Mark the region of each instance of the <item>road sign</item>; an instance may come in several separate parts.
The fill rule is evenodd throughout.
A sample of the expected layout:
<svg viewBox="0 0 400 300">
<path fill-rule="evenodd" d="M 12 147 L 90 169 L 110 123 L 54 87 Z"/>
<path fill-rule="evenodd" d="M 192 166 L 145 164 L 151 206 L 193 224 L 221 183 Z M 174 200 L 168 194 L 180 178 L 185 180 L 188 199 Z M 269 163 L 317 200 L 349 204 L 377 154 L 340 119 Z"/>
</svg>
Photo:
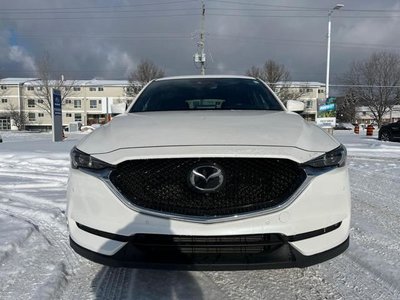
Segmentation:
<svg viewBox="0 0 400 300">
<path fill-rule="evenodd" d="M 317 117 L 316 121 L 317 125 L 321 126 L 322 127 L 335 127 L 336 123 L 336 98 L 334 97 L 330 97 L 326 99 L 318 99 Z"/>
<path fill-rule="evenodd" d="M 61 91 L 56 89 L 52 89 L 52 102 L 51 100 L 52 108 L 52 124 L 53 138 L 53 142 L 56 142 L 63 141 L 63 137 L 62 116 L 62 102 Z"/>
</svg>

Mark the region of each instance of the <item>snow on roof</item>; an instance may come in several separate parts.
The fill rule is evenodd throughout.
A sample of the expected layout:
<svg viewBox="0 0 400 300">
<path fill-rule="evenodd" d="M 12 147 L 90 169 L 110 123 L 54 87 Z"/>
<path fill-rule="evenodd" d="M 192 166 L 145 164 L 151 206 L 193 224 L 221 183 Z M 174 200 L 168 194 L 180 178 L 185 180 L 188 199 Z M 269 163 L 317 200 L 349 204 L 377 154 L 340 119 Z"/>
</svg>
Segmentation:
<svg viewBox="0 0 400 300">
<path fill-rule="evenodd" d="M 179 76 L 165 77 L 157 79 L 155 80 L 159 81 L 161 80 L 180 79 L 193 79 L 212 78 L 235 78 L 250 79 L 254 79 L 254 77 L 245 76 L 231 75 L 189 75 L 185 76 Z"/>
<path fill-rule="evenodd" d="M 127 80 L 103 80 L 94 79 L 90 80 L 65 80 L 65 85 L 84 86 L 119 86 L 123 87 L 129 85 L 129 81 Z M 40 86 L 43 82 L 39 79 L 33 79 L 32 81 L 26 82 L 26 85 Z M 51 80 L 49 85 L 53 85 L 57 82 L 55 80 Z M 138 82 L 137 85 L 141 85 Z"/>
<path fill-rule="evenodd" d="M 107 80 L 91 79 L 93 80 L 89 80 L 83 81 L 85 80 L 79 80 L 77 83 L 77 85 L 88 86 L 125 86 L 129 85 L 129 81 L 127 80 Z"/>
<path fill-rule="evenodd" d="M 325 87 L 325 84 L 320 82 L 308 81 L 280 81 L 276 83 L 279 86 L 288 85 L 291 87 Z"/>
<path fill-rule="evenodd" d="M 37 80 L 37 78 L 2 78 L 4 79 L 0 79 L 0 84 L 9 85 L 14 85 L 23 84 L 27 82 Z"/>
</svg>

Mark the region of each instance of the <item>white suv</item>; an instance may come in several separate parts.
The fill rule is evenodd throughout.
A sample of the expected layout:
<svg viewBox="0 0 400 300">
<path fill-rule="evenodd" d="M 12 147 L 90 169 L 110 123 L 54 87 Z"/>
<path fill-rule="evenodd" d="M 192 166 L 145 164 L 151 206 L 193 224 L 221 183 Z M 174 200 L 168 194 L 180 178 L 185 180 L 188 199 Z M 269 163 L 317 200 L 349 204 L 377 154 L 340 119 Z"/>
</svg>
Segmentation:
<svg viewBox="0 0 400 300">
<path fill-rule="evenodd" d="M 348 247 L 351 203 L 345 147 L 319 128 L 306 122 L 296 113 L 287 111 L 304 109 L 304 104 L 290 100 L 286 109 L 265 83 L 255 78 L 232 76 L 192 76 L 157 79 L 146 86 L 126 112 L 84 138 L 71 152 L 71 169 L 68 186 L 68 218 L 71 245 L 76 252 L 91 260 L 113 266 L 150 267 L 170 267 L 182 269 L 225 269 L 287 267 L 305 267 L 331 258 L 341 253 Z"/>
</svg>

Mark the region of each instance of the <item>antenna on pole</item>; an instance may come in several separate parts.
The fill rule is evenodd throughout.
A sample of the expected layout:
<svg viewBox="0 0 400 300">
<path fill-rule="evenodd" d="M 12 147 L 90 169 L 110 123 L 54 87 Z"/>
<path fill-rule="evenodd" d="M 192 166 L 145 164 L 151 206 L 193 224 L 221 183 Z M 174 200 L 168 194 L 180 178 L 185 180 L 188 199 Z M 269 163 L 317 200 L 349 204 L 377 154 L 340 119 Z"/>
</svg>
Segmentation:
<svg viewBox="0 0 400 300">
<path fill-rule="evenodd" d="M 205 75 L 205 64 L 206 60 L 205 47 L 205 5 L 204 0 L 201 1 L 202 5 L 201 23 L 200 34 L 200 40 L 197 44 L 197 53 L 194 54 L 194 62 L 198 64 L 200 64 L 201 75 Z"/>
</svg>

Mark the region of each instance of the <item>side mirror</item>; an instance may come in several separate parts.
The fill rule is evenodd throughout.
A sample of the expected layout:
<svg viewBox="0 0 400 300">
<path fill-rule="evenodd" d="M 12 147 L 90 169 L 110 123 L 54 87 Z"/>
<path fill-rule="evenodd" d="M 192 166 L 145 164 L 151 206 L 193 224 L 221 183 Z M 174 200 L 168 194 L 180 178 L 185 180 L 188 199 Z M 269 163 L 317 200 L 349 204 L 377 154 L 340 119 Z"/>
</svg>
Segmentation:
<svg viewBox="0 0 400 300">
<path fill-rule="evenodd" d="M 303 102 L 296 100 L 287 100 L 286 105 L 286 107 L 288 111 L 297 112 L 303 112 L 305 108 L 305 104 Z"/>
</svg>

